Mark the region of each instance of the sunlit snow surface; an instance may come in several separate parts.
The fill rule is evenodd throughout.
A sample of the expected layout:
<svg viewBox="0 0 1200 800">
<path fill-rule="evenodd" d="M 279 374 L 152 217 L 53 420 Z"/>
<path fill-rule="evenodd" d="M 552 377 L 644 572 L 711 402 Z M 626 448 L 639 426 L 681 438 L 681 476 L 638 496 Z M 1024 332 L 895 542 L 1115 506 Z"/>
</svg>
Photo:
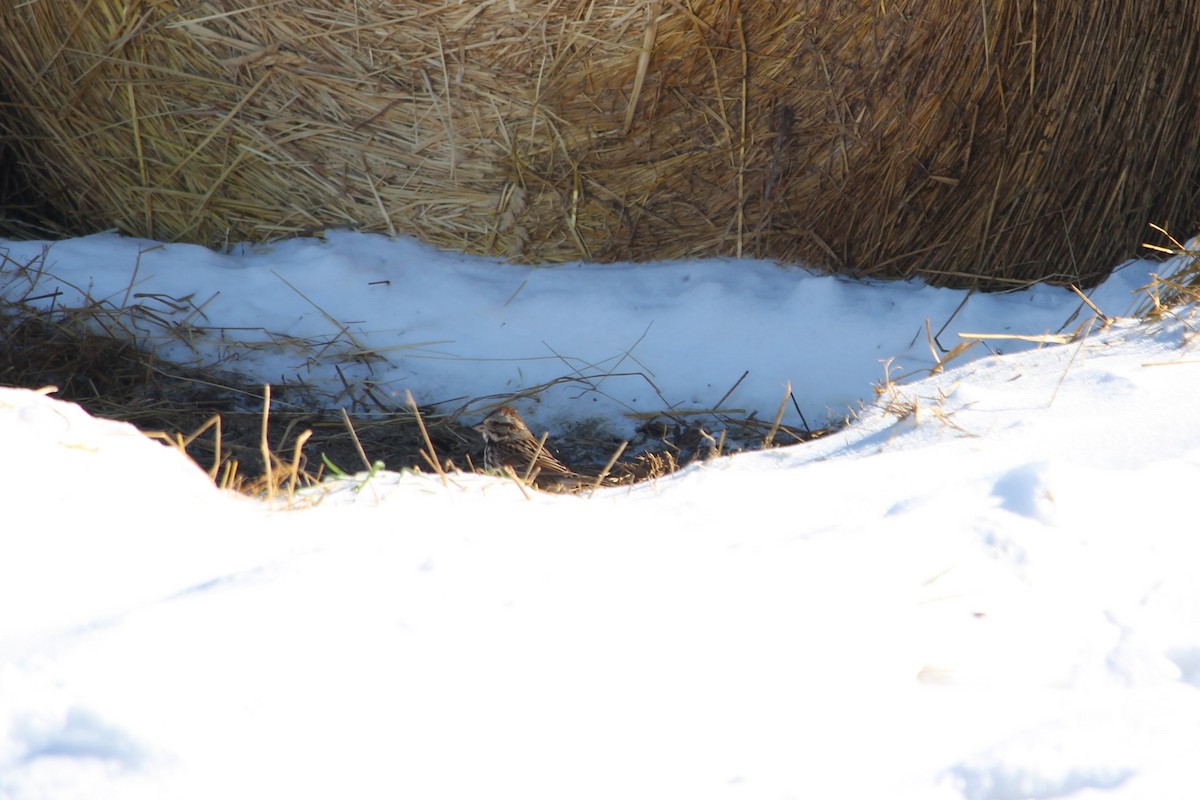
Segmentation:
<svg viewBox="0 0 1200 800">
<path fill-rule="evenodd" d="M 773 419 L 788 384 L 810 424 L 842 419 L 884 376 L 886 359 L 899 374 L 933 366 L 928 333 L 947 351 L 959 343 L 957 333 L 1040 334 L 1078 325 L 1079 300 L 1068 290 L 1040 287 L 1017 293 L 967 296 L 963 291 L 935 290 L 917 283 L 864 284 L 758 261 L 704 261 L 532 268 L 437 251 L 414 241 L 331 231 L 326 240 L 290 240 L 265 248 L 242 247 L 227 255 L 190 245 L 167 245 L 106 234 L 54 243 L 0 243 L 0 292 L 9 297 L 33 297 L 43 307 L 101 306 L 132 309 L 125 321 L 165 355 L 179 362 L 227 366 L 275 382 L 300 381 L 323 390 L 332 402 L 349 403 L 345 384 L 369 380 L 376 396 L 403 405 L 406 390 L 420 403 L 456 407 L 473 398 L 517 392 L 558 381 L 521 410 L 544 428 L 594 415 L 631 429 L 623 413 L 717 407 L 739 409 Z M 1125 314 L 1153 264 L 1136 262 L 1118 272 L 1094 298 L 1107 315 Z M 991 346 L 1008 351 L 1022 345 L 998 340 Z M 786 423 L 801 424 L 790 402 Z"/>
<path fill-rule="evenodd" d="M 869 404 L 848 429 L 808 445 L 715 460 L 653 483 L 577 497 L 534 495 L 487 476 L 376 475 L 327 485 L 296 499 L 293 511 L 219 493 L 186 458 L 134 430 L 25 389 L 0 389 L 0 480 L 8 512 L 0 536 L 0 798 L 790 798 L 1194 798 L 1200 787 L 1200 541 L 1193 497 L 1200 482 L 1200 363 L 1190 321 L 1097 324 L 1070 345 L 1044 347 L 997 338 L 937 376 L 904 382 L 874 406 L 872 382 L 929 369 L 926 323 L 951 348 L 958 332 L 1036 334 L 1075 329 L 1092 315 L 1061 288 L 971 297 L 943 331 L 965 293 L 907 284 L 861 285 L 750 261 L 529 269 L 438 253 L 410 242 L 341 234 L 235 255 L 101 236 L 54 243 L 36 276 L 13 267 L 42 260 L 41 243 L 5 243 L 4 294 L 148 305 L 189 328 L 187 343 L 147 325 L 147 336 L 175 357 L 227 362 L 269 381 L 286 374 L 339 389 L 332 363 L 421 403 L 510 392 L 579 374 L 521 409 L 546 425 L 593 414 L 621 428 L 624 411 L 713 404 L 748 370 L 727 404 L 772 416 L 789 381 L 810 422 Z M 1106 315 L 1125 315 L 1154 263 L 1131 263 L 1092 296 Z M 285 337 L 328 345 L 329 362 L 314 362 Z M 356 363 L 354 347 L 383 354 L 388 362 Z M 188 298 L 193 311 L 166 311 L 166 298 Z"/>
</svg>

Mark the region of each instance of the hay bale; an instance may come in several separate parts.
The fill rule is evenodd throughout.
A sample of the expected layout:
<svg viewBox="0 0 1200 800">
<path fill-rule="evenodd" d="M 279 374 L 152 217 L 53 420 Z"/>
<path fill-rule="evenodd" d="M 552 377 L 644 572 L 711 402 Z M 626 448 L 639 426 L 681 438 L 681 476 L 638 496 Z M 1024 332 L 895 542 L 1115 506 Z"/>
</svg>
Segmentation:
<svg viewBox="0 0 1200 800">
<path fill-rule="evenodd" d="M 412 0 L 281 0 L 253 5 L 227 0 L 92 0 L 85 4 L 30 0 L 0 9 L 0 82 L 12 96 L 3 124 L 25 170 L 69 219 L 155 238 L 216 244 L 318 232 L 330 225 L 413 235 L 442 246 L 533 262 L 667 258 L 718 254 L 770 257 L 863 277 L 922 277 L 935 283 L 1000 287 L 1041 279 L 1090 284 L 1135 250 L 1152 222 L 1178 229 L 1196 221 L 1199 112 L 1190 84 L 1200 33 L 1200 1 L 1051 3 L 1028 0 L 933 0 L 868 4 L 843 0 L 654 0 L 638 3 L 585 0 L 491 0 L 437 3 Z"/>
</svg>

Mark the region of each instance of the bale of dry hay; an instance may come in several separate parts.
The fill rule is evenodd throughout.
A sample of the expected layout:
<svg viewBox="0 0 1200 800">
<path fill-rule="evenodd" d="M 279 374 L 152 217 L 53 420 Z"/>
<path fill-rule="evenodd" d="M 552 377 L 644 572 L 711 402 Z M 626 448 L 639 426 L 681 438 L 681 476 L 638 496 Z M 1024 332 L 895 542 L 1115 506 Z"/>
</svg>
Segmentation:
<svg viewBox="0 0 1200 800">
<path fill-rule="evenodd" d="M 11 98 L 0 118 L 24 173 L 62 214 L 82 227 L 116 227 L 135 235 L 212 244 L 318 232 L 330 225 L 414 235 L 437 245 L 531 262 L 669 258 L 717 254 L 768 257 L 865 277 L 922 277 L 934 283 L 1001 287 L 1039 279 L 1090 284 L 1137 248 L 1151 222 L 1179 230 L 1196 222 L 1200 111 L 1191 84 L 1200 36 L 1200 0 L 1086 3 L 1021 0 L 652 0 L 641 2 L 582 0 L 286 0 L 249 4 L 228 0 L 26 0 L 0 9 L 0 82 Z"/>
</svg>

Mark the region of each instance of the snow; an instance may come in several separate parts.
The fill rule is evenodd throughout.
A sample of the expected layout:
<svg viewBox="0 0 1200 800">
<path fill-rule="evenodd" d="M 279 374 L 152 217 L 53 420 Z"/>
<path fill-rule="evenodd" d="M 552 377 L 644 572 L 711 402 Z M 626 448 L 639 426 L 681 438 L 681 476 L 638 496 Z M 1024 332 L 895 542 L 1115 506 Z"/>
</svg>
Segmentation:
<svg viewBox="0 0 1200 800">
<path fill-rule="evenodd" d="M 1104 325 L 1065 288 L 982 295 L 905 283 L 866 285 L 748 260 L 528 268 L 435 251 L 411 241 L 333 231 L 326 237 L 225 253 L 103 235 L 51 243 L 1 242 L 0 292 L 62 307 L 105 302 L 167 356 L 319 385 L 329 403 L 349 402 L 336 369 L 392 398 L 451 404 L 560 382 L 516 404 L 541 430 L 590 416 L 628 430 L 627 412 L 710 407 L 736 385 L 724 404 L 772 418 L 789 383 L 810 425 L 851 415 L 849 427 L 805 445 L 715 459 L 654 482 L 582 496 L 531 495 L 490 476 L 383 473 L 328 483 L 289 507 L 221 493 L 184 457 L 124 424 L 100 420 L 32 388 L 0 388 L 0 477 L 9 511 L 0 546 L 0 798 L 415 797 L 630 798 L 1194 798 L 1200 789 L 1200 545 L 1191 493 L 1200 480 L 1199 368 L 1189 310 L 1149 323 L 1127 317 L 1149 275 L 1179 265 L 1130 261 L 1090 297 L 1112 321 Z M 1064 346 L 992 337 L 934 374 L 926 323 L 948 350 L 961 332 L 1001 334 L 1086 333 Z M 899 380 L 876 402 L 872 387 L 887 374 Z"/>
<path fill-rule="evenodd" d="M 548 429 L 593 416 L 633 429 L 622 412 L 714 407 L 731 388 L 725 407 L 753 410 L 772 420 L 789 383 L 810 425 L 841 419 L 884 376 L 881 360 L 900 356 L 907 371 L 933 366 L 924 325 L 929 319 L 943 346 L 952 348 L 958 331 L 1035 334 L 1058 330 L 1080 303 L 1070 292 L 1042 287 L 1014 294 L 973 296 L 956 317 L 966 292 L 932 289 L 916 284 L 867 285 L 761 262 L 694 261 L 645 265 L 576 264 L 537 269 L 436 251 L 415 241 L 331 231 L 326 241 L 292 240 L 224 255 L 190 245 L 168 245 L 104 235 L 52 243 L 8 243 L 8 264 L 36 264 L 39 269 L 8 276 L 5 296 L 47 297 L 60 306 L 134 306 L 175 326 L 167 332 L 141 318 L 136 323 L 161 352 L 178 362 L 220 363 L 273 380 L 299 380 L 322 389 L 334 402 L 345 402 L 344 381 L 369 381 L 376 393 L 402 406 L 406 389 L 422 404 L 457 404 L 480 396 L 511 393 L 562 380 L 521 409 L 530 420 Z M 1147 274 L 1128 268 L 1107 284 L 1095 300 L 1108 314 L 1124 314 Z M 369 351 L 384 356 L 389 364 L 362 358 Z M 789 402 L 787 423 L 801 424 Z"/>
</svg>

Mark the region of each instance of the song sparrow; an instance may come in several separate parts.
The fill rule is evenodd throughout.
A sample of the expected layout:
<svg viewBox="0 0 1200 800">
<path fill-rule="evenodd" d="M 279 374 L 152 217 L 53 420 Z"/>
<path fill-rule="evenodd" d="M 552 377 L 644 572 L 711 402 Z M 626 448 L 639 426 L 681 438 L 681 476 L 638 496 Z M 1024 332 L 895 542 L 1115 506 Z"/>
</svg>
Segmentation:
<svg viewBox="0 0 1200 800">
<path fill-rule="evenodd" d="M 530 476 L 530 480 L 540 488 L 570 489 L 582 487 L 592 480 L 569 469 L 543 447 L 539 448 L 539 440 L 532 433 L 516 410 L 506 404 L 490 413 L 475 429 L 482 435 L 484 442 L 484 467 L 489 470 L 502 470 L 509 467 L 520 477 Z"/>
</svg>

